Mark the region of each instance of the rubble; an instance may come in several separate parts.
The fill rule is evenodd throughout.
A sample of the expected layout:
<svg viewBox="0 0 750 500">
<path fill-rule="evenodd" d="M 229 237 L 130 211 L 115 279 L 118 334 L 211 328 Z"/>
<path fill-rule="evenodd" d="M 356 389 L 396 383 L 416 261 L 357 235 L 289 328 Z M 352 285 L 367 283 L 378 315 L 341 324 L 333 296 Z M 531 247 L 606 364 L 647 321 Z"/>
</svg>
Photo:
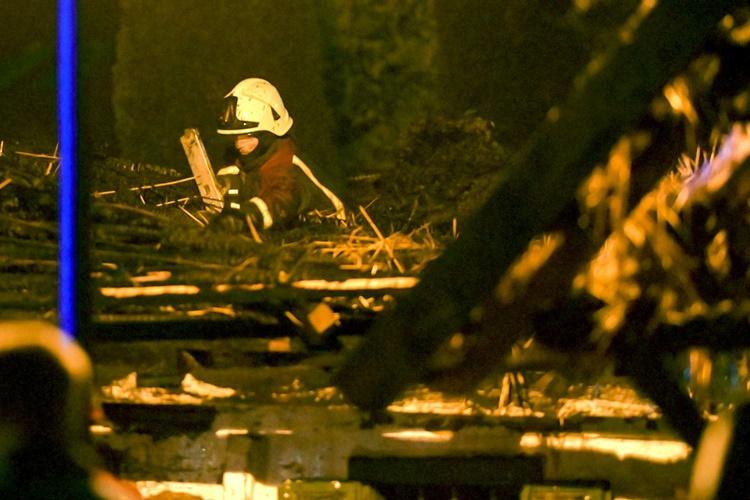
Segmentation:
<svg viewBox="0 0 750 500">
<path fill-rule="evenodd" d="M 747 330 L 747 122 L 739 121 L 716 136 L 716 154 L 699 155 L 673 169 L 676 156 L 654 160 L 683 146 L 667 131 L 694 118 L 682 101 L 650 128 L 625 131 L 545 231 L 522 244 L 507 272 L 493 286 L 491 301 L 469 311 L 469 318 L 427 359 L 427 370 L 407 362 L 403 369 L 424 378 L 390 400 L 382 411 L 362 412 L 333 378 L 349 356 L 367 344 L 369 328 L 416 288 L 448 247 L 497 221 L 467 226 L 476 210 L 505 178 L 505 150 L 492 139 L 491 124 L 472 114 L 453 120 L 438 116 L 415 124 L 404 150 L 384 169 L 351 180 L 349 225 L 313 224 L 263 234 L 263 239 L 200 225 L 194 213 L 203 208 L 193 181 L 168 168 L 97 157 L 93 166 L 92 241 L 95 331 L 91 341 L 106 419 L 98 426 L 97 442 L 124 478 L 154 481 L 186 495 L 206 486 L 205 498 L 268 481 L 293 493 L 289 482 L 329 476 L 343 479 L 355 450 L 362 460 L 390 453 L 400 458 L 481 453 L 501 457 L 520 455 L 536 468 L 539 457 L 548 457 L 544 476 L 561 479 L 580 472 L 564 469 L 582 456 L 606 457 L 604 468 L 614 477 L 623 464 L 658 463 L 648 473 L 670 477 L 659 484 L 662 494 L 685 485 L 691 443 L 680 442 L 664 417 L 668 400 L 653 402 L 616 369 L 610 355 L 648 356 L 660 349 L 688 349 L 693 341 L 721 341 L 730 346 L 738 324 Z M 0 156 L 0 302 L 3 316 L 31 315 L 54 319 L 56 292 L 56 154 L 3 144 Z M 709 388 L 710 378 L 690 381 L 686 393 L 716 400 L 725 397 Z M 403 337 L 381 349 L 391 355 L 404 343 L 424 354 L 430 345 Z M 653 105 L 687 97 L 678 78 Z M 451 324 L 446 307 L 432 320 L 433 333 Z M 413 309 L 428 312 L 434 298 L 422 296 Z M 631 492 L 641 490 L 619 477 L 615 486 Z M 473 264 L 461 260 L 458 271 L 465 275 Z M 654 185 L 637 185 L 643 179 L 663 179 Z M 374 361 L 379 369 L 390 359 L 382 355 Z M 328 481 L 319 490 L 327 492 L 336 487 Z M 240 469 L 251 476 L 226 476 Z"/>
</svg>

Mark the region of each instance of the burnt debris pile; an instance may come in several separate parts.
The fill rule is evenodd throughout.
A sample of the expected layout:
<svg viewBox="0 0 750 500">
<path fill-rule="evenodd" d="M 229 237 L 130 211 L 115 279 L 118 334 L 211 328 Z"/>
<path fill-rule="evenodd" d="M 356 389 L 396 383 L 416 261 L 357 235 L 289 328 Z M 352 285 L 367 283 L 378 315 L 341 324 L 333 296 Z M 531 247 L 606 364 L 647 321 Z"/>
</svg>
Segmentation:
<svg viewBox="0 0 750 500">
<path fill-rule="evenodd" d="M 233 318 L 247 316 L 274 323 L 274 315 L 288 316 L 291 309 L 308 309 L 324 300 L 337 310 L 365 309 L 364 315 L 377 314 L 398 292 L 411 287 L 423 266 L 438 255 L 450 235 L 435 233 L 426 221 L 401 232 L 385 226 L 381 229 L 366 188 L 350 207 L 348 224 L 310 223 L 254 235 L 246 228 L 233 229 L 227 225 L 206 225 L 199 213 L 204 210 L 194 179 L 166 167 L 128 162 L 114 157 L 98 157 L 90 164 L 91 284 L 94 290 L 94 313 L 97 318 Z M 4 316 L 54 318 L 57 292 L 57 176 L 60 162 L 57 152 L 5 142 L 0 161 L 0 201 L 3 207 L 0 228 L 0 263 L 3 276 L 0 294 Z"/>
</svg>

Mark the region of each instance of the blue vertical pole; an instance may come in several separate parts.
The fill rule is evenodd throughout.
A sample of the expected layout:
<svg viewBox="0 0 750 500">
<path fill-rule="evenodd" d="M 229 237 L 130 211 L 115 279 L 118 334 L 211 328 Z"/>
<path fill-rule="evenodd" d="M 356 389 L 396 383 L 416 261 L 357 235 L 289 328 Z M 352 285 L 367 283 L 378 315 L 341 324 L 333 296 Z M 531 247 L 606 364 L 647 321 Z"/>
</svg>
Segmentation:
<svg viewBox="0 0 750 500">
<path fill-rule="evenodd" d="M 77 336 L 79 324 L 76 303 L 79 292 L 79 265 L 76 246 L 77 154 L 78 131 L 77 126 L 77 101 L 76 12 L 76 0 L 58 0 L 58 39 L 57 52 L 58 128 L 60 147 L 59 190 L 59 246 L 58 321 L 60 328 L 71 336 Z"/>
</svg>

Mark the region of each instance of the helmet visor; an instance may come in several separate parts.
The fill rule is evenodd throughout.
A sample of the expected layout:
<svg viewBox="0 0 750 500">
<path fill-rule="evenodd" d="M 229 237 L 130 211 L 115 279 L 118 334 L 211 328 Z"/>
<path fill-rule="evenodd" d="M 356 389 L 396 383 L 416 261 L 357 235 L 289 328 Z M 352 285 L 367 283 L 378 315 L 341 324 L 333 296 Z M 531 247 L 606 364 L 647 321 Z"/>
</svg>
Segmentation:
<svg viewBox="0 0 750 500">
<path fill-rule="evenodd" d="M 238 100 L 236 96 L 229 96 L 224 99 L 220 116 L 218 122 L 218 128 L 217 132 L 220 134 L 241 134 L 250 132 L 254 130 L 259 126 L 259 122 L 255 121 L 243 121 L 238 118 L 237 107 Z"/>
</svg>

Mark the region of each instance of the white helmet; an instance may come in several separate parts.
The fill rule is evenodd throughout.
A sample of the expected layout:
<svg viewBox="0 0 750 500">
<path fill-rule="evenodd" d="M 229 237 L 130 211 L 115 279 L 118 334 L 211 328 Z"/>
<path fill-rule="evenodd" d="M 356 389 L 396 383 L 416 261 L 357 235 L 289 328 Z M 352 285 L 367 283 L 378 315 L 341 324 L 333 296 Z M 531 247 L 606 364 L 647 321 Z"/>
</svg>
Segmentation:
<svg viewBox="0 0 750 500">
<path fill-rule="evenodd" d="M 249 78 L 240 82 L 225 96 L 217 130 L 218 134 L 231 135 L 246 134 L 259 131 L 267 131 L 281 137 L 288 132 L 294 122 L 285 107 L 277 89 L 267 81 L 259 78 Z"/>
</svg>

